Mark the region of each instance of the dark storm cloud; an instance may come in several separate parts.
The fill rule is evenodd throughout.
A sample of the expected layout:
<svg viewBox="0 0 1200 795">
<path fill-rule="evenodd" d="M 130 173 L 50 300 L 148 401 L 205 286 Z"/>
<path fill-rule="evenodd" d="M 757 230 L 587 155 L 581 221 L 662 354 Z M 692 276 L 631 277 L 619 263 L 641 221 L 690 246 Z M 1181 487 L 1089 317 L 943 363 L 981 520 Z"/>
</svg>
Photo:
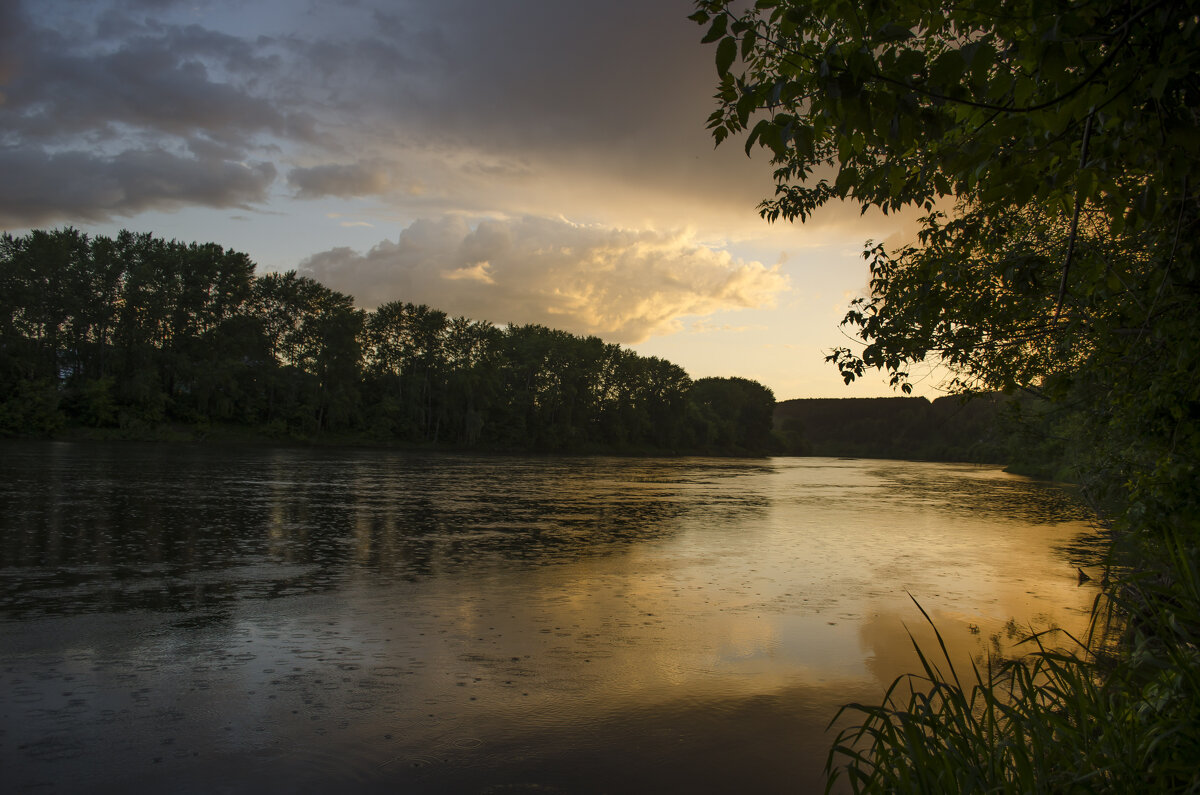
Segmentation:
<svg viewBox="0 0 1200 795">
<path fill-rule="evenodd" d="M 37 148 L 0 150 L 0 222 L 0 226 L 39 225 L 64 218 L 94 221 L 126 216 L 150 209 L 173 209 L 189 205 L 213 207 L 241 207 L 265 200 L 269 188 L 275 178 L 275 167 L 269 163 L 242 164 L 228 161 L 179 156 L 157 149 L 126 151 L 107 159 L 83 152 L 48 154 Z"/>
<path fill-rule="evenodd" d="M 403 130 L 493 148 L 529 150 L 559 149 L 580 150 L 657 138 L 655 149 L 670 151 L 672 131 L 692 121 L 702 130 L 713 86 L 711 56 L 698 46 L 699 31 L 686 18 L 690 4 L 684 0 L 651 3 L 635 0 L 613 0 L 598 8 L 595 4 L 518 0 L 502 3 L 444 0 L 435 4 L 412 4 L 400 18 L 385 11 L 396 4 L 381 4 L 364 23 L 364 36 L 356 40 L 304 39 L 306 61 L 329 77 L 357 70 L 376 77 L 343 87 L 373 113 L 392 118 Z"/>
<path fill-rule="evenodd" d="M 4 56 L 0 58 L 0 172 L 0 222 L 17 227 L 65 221 L 98 220 L 154 209 L 176 209 L 191 205 L 214 207 L 240 206 L 265 201 L 276 172 L 273 164 L 262 161 L 263 143 L 281 139 L 312 140 L 316 126 L 303 107 L 281 110 L 265 87 L 280 63 L 265 39 L 242 38 L 195 25 L 169 25 L 149 17 L 136 21 L 123 11 L 156 12 L 169 3 L 124 3 L 119 7 L 3 3 L 0 26 Z M 83 12 L 96 12 L 94 25 Z"/>
<path fill-rule="evenodd" d="M 419 64 L 411 55 L 411 51 L 394 41 L 386 40 L 365 30 L 362 35 L 351 38 L 309 38 L 296 36 L 280 41 L 301 64 L 301 69 L 312 77 L 308 87 L 318 91 L 322 89 L 337 89 L 339 93 L 345 90 L 347 100 L 375 94 L 380 100 L 387 96 L 387 91 L 405 82 L 407 76 L 422 69 Z M 370 112 L 375 109 L 368 106 L 360 109 Z M 356 90 L 356 86 L 360 88 L 367 87 L 367 91 Z"/>
<path fill-rule="evenodd" d="M 162 11 L 169 8 L 181 6 L 190 3 L 195 5 L 194 0 L 116 0 L 113 5 L 118 8 L 140 11 Z"/>
<path fill-rule="evenodd" d="M 0 91 L 6 91 L 7 84 L 11 81 L 19 60 L 18 52 L 28 27 L 28 21 L 18 3 L 5 1 L 0 3 Z M 4 103 L 4 95 L 0 95 L 0 108 Z"/>
<path fill-rule="evenodd" d="M 712 150 L 703 128 L 713 84 L 712 55 L 696 44 L 700 31 L 687 21 L 688 1 L 611 0 L 601 6 L 545 0 L 411 2 L 372 0 L 351 3 L 134 0 L 31 0 L 23 4 L 1 3 L 0 36 L 8 37 L 0 57 L 0 143 L 10 160 L 23 152 L 25 170 L 60 163 L 59 152 L 95 159 L 84 172 L 109 173 L 124 151 L 190 152 L 202 161 L 268 161 L 302 163 L 287 178 L 297 198 L 386 195 L 422 215 L 441 208 L 548 214 L 571 211 L 559 199 L 581 194 L 629 207 L 623 188 L 644 203 L 665 206 L 711 197 L 751 213 L 763 187 L 745 176 L 744 163 L 699 164 Z M 104 202 L 88 209 L 76 195 L 64 194 L 58 201 L 60 218 L 104 216 L 113 209 Z M 53 215 L 54 197 L 41 189 L 25 224 Z M 150 208 L 165 196 L 127 194 L 122 206 Z M 175 195 L 211 195 L 207 183 Z M 20 203 L 11 203 L 5 213 L 21 223 Z M 236 180 L 230 195 L 256 195 Z M 394 173 L 404 173 L 406 185 L 392 185 Z M 242 176 L 223 167 L 215 173 Z"/>
<path fill-rule="evenodd" d="M 685 18 L 692 8 L 688 0 L 612 0 L 603 4 L 518 0 L 502 3 L 446 0 L 407 7 L 393 43 L 415 64 L 378 80 L 364 80 L 341 90 L 395 141 L 423 148 L 402 162 L 406 175 L 437 174 L 426 182 L 466 203 L 480 201 L 504 212 L 592 216 L 573 197 L 587 195 L 599 212 L 627 209 L 623 223 L 669 212 L 672 225 L 697 221 L 686 207 L 723 208 L 709 218 L 743 215 L 748 225 L 758 222 L 753 208 L 772 191 L 769 167 L 751 168 L 735 144 L 715 153 L 704 123 L 712 109 L 716 78 L 711 49 L 698 44 L 703 31 Z M 492 169 L 498 163 L 529 165 L 507 176 Z M 560 186 L 579 185 L 574 196 Z M 527 193 L 520 182 L 531 177 Z M 543 190 L 549 180 L 558 186 Z"/>
<path fill-rule="evenodd" d="M 258 132 L 284 134 L 288 124 L 286 116 L 265 100 L 233 82 L 213 75 L 216 70 L 245 72 L 254 59 L 243 44 L 229 37 L 194 29 L 168 29 L 155 36 L 136 36 L 113 51 L 86 54 L 56 33 L 36 30 L 19 53 L 14 76 L 4 88 L 7 99 L 0 111 L 0 123 L 7 130 L 30 139 L 53 141 L 79 134 L 116 136 L 126 128 L 175 135 L 203 132 L 214 137 L 241 139 Z"/>
<path fill-rule="evenodd" d="M 296 190 L 297 198 L 312 199 L 327 196 L 349 197 L 382 193 L 390 187 L 391 178 L 387 169 L 381 163 L 359 163 L 346 164 L 328 164 L 305 168 L 296 168 L 289 172 L 287 182 Z"/>
<path fill-rule="evenodd" d="M 541 143 L 569 147 L 599 143 L 619 143 L 637 136 L 639 131 L 657 127 L 665 137 L 656 148 L 669 149 L 671 133 L 687 120 L 678 113 L 711 94 L 709 74 L 694 68 L 706 60 L 686 19 L 687 2 L 612 2 L 603 13 L 597 13 L 594 4 L 529 2 L 514 4 L 486 4 L 475 10 L 476 24 L 463 31 L 460 54 L 469 59 L 455 76 L 455 94 L 472 99 L 519 128 L 521 134 L 534 134 Z M 538 122 L 526 127 L 521 120 L 534 119 Z"/>
</svg>

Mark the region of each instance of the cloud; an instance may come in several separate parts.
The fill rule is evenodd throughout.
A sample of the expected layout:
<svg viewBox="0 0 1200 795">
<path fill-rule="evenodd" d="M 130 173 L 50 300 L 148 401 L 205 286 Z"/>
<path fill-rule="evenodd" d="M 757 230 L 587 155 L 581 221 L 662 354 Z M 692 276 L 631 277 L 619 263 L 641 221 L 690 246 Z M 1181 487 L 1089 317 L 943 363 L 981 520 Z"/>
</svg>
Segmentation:
<svg viewBox="0 0 1200 795">
<path fill-rule="evenodd" d="M 242 207 L 265 200 L 276 170 L 271 163 L 245 163 L 175 155 L 160 149 L 129 150 L 108 158 L 74 150 L 50 155 L 39 148 L 0 150 L 0 225 L 11 227 L 33 226 L 63 220 L 106 220 L 151 209 L 171 209 L 191 204 L 212 207 Z"/>
<path fill-rule="evenodd" d="M 444 273 L 443 278 L 454 280 L 468 279 L 483 282 L 487 284 L 496 284 L 495 280 L 490 273 L 491 267 L 490 263 L 485 261 L 469 267 L 465 267 Z"/>
<path fill-rule="evenodd" d="M 297 199 L 313 199 L 326 196 L 349 197 L 377 194 L 385 192 L 391 187 L 391 175 L 385 167 L 378 163 L 359 162 L 347 164 L 327 164 L 304 168 L 294 168 L 288 173 L 287 181 L 296 191 Z"/>
<path fill-rule="evenodd" d="M 348 248 L 334 248 L 306 259 L 301 268 L 331 288 L 354 295 L 362 306 L 371 307 L 393 300 L 427 304 L 450 313 L 498 323 L 538 323 L 615 342 L 632 343 L 680 330 L 684 316 L 704 316 L 720 310 L 768 306 L 788 287 L 788 279 L 775 268 L 735 259 L 726 252 L 697 244 L 691 234 L 580 225 L 565 220 L 535 217 L 482 221 L 473 229 L 459 216 L 447 216 L 437 220 L 419 220 L 402 231 L 395 242 L 385 240 L 363 255 Z"/>
<path fill-rule="evenodd" d="M 559 213 L 631 228 L 693 226 L 724 239 L 756 235 L 764 228 L 753 207 L 774 189 L 766 162 L 748 163 L 736 143 L 715 152 L 705 126 L 715 81 L 711 48 L 699 45 L 701 30 L 687 21 L 685 0 L 648 4 L 640 0 L 612 0 L 602 6 L 519 0 L 494 5 L 462 0 L 396 5 L 385 0 L 248 3 L 230 0 L 0 0 L 0 149 L 31 154 L 30 163 L 52 164 L 63 153 L 90 153 L 93 171 L 108 160 L 150 149 L 191 155 L 202 162 L 279 163 L 292 199 L 375 197 L 392 214 L 410 219 L 451 213 L 547 216 Z M 105 206 L 157 209 L 211 204 L 213 189 L 176 191 L 163 203 L 82 201 L 53 173 L 49 182 L 67 191 L 56 197 L 39 188 L 35 196 L 43 217 L 69 218 L 82 205 L 80 220 L 100 217 Z M 246 196 L 243 173 L 223 167 L 215 173 L 235 179 L 224 193 Z"/>
<path fill-rule="evenodd" d="M 312 141 L 314 124 L 304 106 L 280 110 L 270 79 L 279 66 L 268 40 L 245 38 L 193 25 L 172 25 L 155 19 L 133 20 L 107 3 L 81 4 L 47 2 L 0 5 L 0 157 L 0 224 L 19 227 L 56 222 L 97 222 L 150 210 L 176 210 L 187 206 L 240 207 L 266 202 L 276 169 L 263 155 L 276 140 Z M 167 2 L 126 3 L 127 10 L 163 11 L 174 4 Z"/>
<path fill-rule="evenodd" d="M 20 7 L 14 3 L 2 2 L 0 6 L 0 90 L 13 78 L 18 60 L 17 53 L 21 40 L 25 36 L 28 23 L 24 16 Z M 0 105 L 7 101 L 6 94 L 0 94 Z"/>
<path fill-rule="evenodd" d="M 144 34 L 136 28 L 113 46 L 98 48 L 95 40 L 85 34 L 70 35 L 31 25 L 11 58 L 5 103 L 0 109 L 0 124 L 10 133 L 41 142 L 66 141 L 81 135 L 93 140 L 118 140 L 132 131 L 173 136 L 193 136 L 201 132 L 215 139 L 248 143 L 248 136 L 263 133 L 278 136 L 303 136 L 306 129 L 303 112 L 293 119 L 277 108 L 271 96 L 258 84 L 278 66 L 273 58 L 258 53 L 268 49 L 263 44 L 190 25 L 186 27 L 159 25 Z"/>
<path fill-rule="evenodd" d="M 771 187 L 752 177 L 735 146 L 716 165 L 703 121 L 710 109 L 713 78 L 710 52 L 698 45 L 699 30 L 685 19 L 685 4 L 613 0 L 603 8 L 522 0 L 496 5 L 460 0 L 406 6 L 401 14 L 386 0 L 310 0 L 293 13 L 277 13 L 241 0 L 29 0 L 0 2 L 0 147 L 46 153 L 89 151 L 99 157 L 146 149 L 188 152 L 199 158 L 300 164 L 285 174 L 294 199 L 377 196 L 408 218 L 453 212 L 549 215 L 561 212 L 636 227 L 655 217 L 664 226 L 703 224 L 740 214 L 756 225 L 753 206 Z M 63 195 L 60 217 L 77 204 Z M 293 10 L 283 1 L 262 6 Z M 720 204 L 706 216 L 700 207 Z"/>
</svg>

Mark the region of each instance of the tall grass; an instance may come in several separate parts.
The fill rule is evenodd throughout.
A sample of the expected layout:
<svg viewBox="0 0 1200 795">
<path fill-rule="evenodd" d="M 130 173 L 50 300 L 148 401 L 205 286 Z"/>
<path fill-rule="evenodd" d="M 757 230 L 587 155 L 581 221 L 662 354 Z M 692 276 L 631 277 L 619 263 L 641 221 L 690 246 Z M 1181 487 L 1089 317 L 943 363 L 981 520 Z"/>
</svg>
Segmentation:
<svg viewBox="0 0 1200 795">
<path fill-rule="evenodd" d="M 956 670 L 942 636 L 934 625 L 937 650 L 922 649 L 914 640 L 921 670 L 894 680 L 880 705 L 849 704 L 838 714 L 856 713 L 858 723 L 839 732 L 826 763 L 827 793 L 844 777 L 854 793 L 899 792 L 928 793 L 1159 793 L 1200 792 L 1200 571 L 1196 548 L 1175 537 L 1159 545 L 1154 566 L 1140 566 L 1138 572 L 1113 570 L 1094 607 L 1091 631 L 1082 641 L 1060 631 L 1034 634 L 1025 641 L 1027 653 L 1014 659 L 991 659 L 966 671 Z M 925 620 L 934 623 L 918 603 Z"/>
</svg>

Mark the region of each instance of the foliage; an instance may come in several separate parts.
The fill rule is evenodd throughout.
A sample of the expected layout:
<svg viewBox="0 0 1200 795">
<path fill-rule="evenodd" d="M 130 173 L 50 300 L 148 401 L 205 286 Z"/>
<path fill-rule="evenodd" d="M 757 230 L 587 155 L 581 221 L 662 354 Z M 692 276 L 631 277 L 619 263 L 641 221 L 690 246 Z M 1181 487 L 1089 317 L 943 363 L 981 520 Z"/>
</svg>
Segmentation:
<svg viewBox="0 0 1200 795">
<path fill-rule="evenodd" d="M 1085 642 L 1051 633 L 1034 634 L 1025 641 L 1034 651 L 1018 659 L 988 662 L 982 670 L 973 663 L 971 672 L 955 670 L 944 640 L 934 627 L 940 656 L 928 655 L 914 642 L 922 673 L 897 678 L 880 705 L 851 704 L 842 710 L 859 713 L 862 722 L 839 733 L 827 764 L 827 791 L 844 775 L 854 792 L 1050 792 L 1057 793 L 1198 791 L 1200 771 L 1194 763 L 1200 751 L 1200 659 L 1192 644 L 1168 643 L 1169 655 L 1137 653 L 1112 661 L 1096 658 L 1102 642 L 1094 637 Z M 1154 626 L 1135 631 L 1134 645 L 1144 645 L 1170 627 L 1200 621 L 1194 559 L 1190 565 L 1192 588 L 1168 610 L 1140 614 Z"/>
<path fill-rule="evenodd" d="M 717 47 L 718 107 L 709 120 L 716 141 L 744 133 L 747 151 L 764 146 L 776 165 L 777 194 L 760 208 L 767 219 L 806 219 L 827 201 L 844 199 L 890 211 L 916 206 L 927 210 L 917 242 L 896 251 L 870 246 L 871 294 L 855 302 L 845 320 L 866 344 L 862 351 L 836 350 L 829 356 L 849 382 L 873 367 L 891 374 L 893 384 L 908 392 L 908 366 L 933 357 L 951 366 L 957 390 L 1025 390 L 1086 407 L 1090 437 L 1115 441 L 1078 462 L 1098 487 L 1134 480 L 1136 492 L 1153 471 L 1180 489 L 1194 474 L 1197 401 L 1196 381 L 1185 376 L 1200 366 L 1196 233 L 1200 217 L 1200 135 L 1196 134 L 1200 76 L 1200 19 L 1194 2 L 1050 4 L 995 0 L 963 6 L 905 2 L 859 4 L 761 1 L 740 14 L 720 0 L 702 0 L 693 16 Z"/>
<path fill-rule="evenodd" d="M 1007 413 L 999 395 L 991 394 L 966 401 L 951 395 L 930 401 L 922 397 L 800 399 L 779 402 L 774 413 L 777 426 L 789 429 L 801 446 L 813 455 L 1006 464 L 1024 449 L 1013 448 L 1002 434 L 1008 430 Z"/>
<path fill-rule="evenodd" d="M 295 272 L 254 275 L 254 265 L 245 255 L 210 244 L 187 244 L 124 232 L 112 239 L 65 229 L 0 239 L 0 433 L 54 434 L 64 423 L 134 436 L 157 436 L 162 425 L 174 422 L 207 434 L 215 424 L 236 426 L 278 437 L 314 438 L 328 433 L 380 441 L 504 449 L 692 452 L 764 454 L 768 449 L 773 398 L 765 387 L 738 378 L 735 392 L 753 393 L 761 404 L 751 412 L 735 401 L 709 406 L 722 380 L 709 378 L 697 393 L 685 370 L 667 361 L 639 356 L 618 346 L 537 325 L 499 327 L 397 300 L 365 313 L 349 297 Z"/>
<path fill-rule="evenodd" d="M 0 435 L 17 435 L 27 433 L 50 434 L 61 428 L 64 422 L 58 393 L 52 384 L 44 380 L 19 382 L 14 391 L 0 399 Z"/>
<path fill-rule="evenodd" d="M 761 450 L 770 446 L 775 404 L 775 397 L 770 389 L 756 382 L 739 378 L 707 378 L 696 381 L 692 393 L 697 419 L 704 427 L 704 445 L 717 449 Z"/>
<path fill-rule="evenodd" d="M 1057 658 L 1042 651 L 975 691 L 926 666 L 927 681 L 908 700 L 865 711 L 866 752 L 851 754 L 851 769 L 865 788 L 993 789 L 1032 791 L 1128 789 L 1149 783 L 1164 790 L 1200 788 L 1194 770 L 1200 701 L 1192 669 L 1200 633 L 1193 587 L 1200 534 L 1200 301 L 1200 129 L 1200 5 L 1193 0 L 1048 2 L 1013 0 L 950 3 L 759 0 L 750 8 L 722 0 L 700 0 L 692 19 L 708 28 L 704 40 L 716 43 L 717 108 L 708 121 L 716 141 L 744 135 L 747 152 L 765 147 L 775 165 L 776 193 L 759 208 L 766 219 L 805 220 L 829 201 L 844 200 L 887 211 L 923 211 L 918 238 L 897 250 L 869 244 L 870 294 L 854 302 L 844 320 L 864 345 L 829 354 L 847 383 L 876 368 L 907 392 L 910 366 L 932 358 L 950 367 L 955 391 L 1005 390 L 1044 398 L 1044 407 L 1028 410 L 1092 496 L 1105 502 L 1115 526 L 1132 540 L 1115 551 L 1116 570 L 1106 589 L 1114 625 L 1127 627 L 1111 669 L 1100 667 L 1093 647 Z"/>
<path fill-rule="evenodd" d="M 740 15 L 727 0 L 701 0 L 692 19 L 709 27 L 704 41 L 715 41 L 720 103 L 709 122 L 717 141 L 745 132 L 747 151 L 757 144 L 769 149 L 777 166 L 777 196 L 762 205 L 767 218 L 803 219 L 834 197 L 893 211 L 912 204 L 930 208 L 940 197 L 972 195 L 985 203 L 1071 208 L 1076 202 L 1094 203 L 1116 228 L 1141 229 L 1178 204 L 1197 184 L 1200 148 L 1192 112 L 1200 63 L 1200 23 L 1189 1 L 1135 3 L 1101 0 L 1085 3 L 985 0 L 968 5 L 897 0 L 863 4 L 849 1 L 760 0 Z"/>
</svg>

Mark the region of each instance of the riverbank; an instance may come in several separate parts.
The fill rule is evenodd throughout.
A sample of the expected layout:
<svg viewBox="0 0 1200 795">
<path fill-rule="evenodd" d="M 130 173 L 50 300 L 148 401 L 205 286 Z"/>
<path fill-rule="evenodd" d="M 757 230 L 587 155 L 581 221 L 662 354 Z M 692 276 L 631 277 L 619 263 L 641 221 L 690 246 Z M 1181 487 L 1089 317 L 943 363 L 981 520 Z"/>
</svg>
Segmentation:
<svg viewBox="0 0 1200 795">
<path fill-rule="evenodd" d="M 774 455 L 1000 464 L 1013 473 L 1054 480 L 1065 480 L 1058 462 L 1017 455 L 1011 443 L 1005 397 L 987 394 L 967 402 L 957 398 L 940 398 L 932 402 L 924 398 L 828 399 L 798 399 L 779 402 L 752 423 L 742 416 L 742 410 L 720 404 L 696 427 L 704 430 L 684 434 L 672 445 L 656 444 L 646 439 L 603 440 L 583 434 L 549 435 L 535 432 L 527 442 L 515 434 L 497 433 L 472 441 L 423 437 L 415 440 L 369 428 L 315 429 L 283 422 L 251 424 L 205 420 L 197 422 L 163 420 L 152 422 L 129 416 L 123 422 L 97 426 L 68 421 L 64 416 L 50 427 L 40 429 L 33 437 L 71 440 L 197 442 L 369 447 L 426 451 L 501 453 L 546 453 L 651 456 L 705 455 L 755 457 Z M 707 383 L 707 387 L 720 386 L 727 396 L 742 385 Z"/>
<path fill-rule="evenodd" d="M 545 454 L 552 455 L 603 455 L 623 457 L 661 457 L 702 456 L 760 458 L 781 453 L 777 445 L 762 450 L 735 446 L 684 448 L 664 448 L 646 444 L 607 445 L 594 443 L 548 448 L 533 448 L 510 444 L 481 444 L 473 445 L 426 441 L 415 442 L 392 438 L 382 438 L 368 433 L 347 431 L 306 434 L 264 426 L 242 426 L 215 424 L 191 425 L 180 423 L 163 423 L 156 425 L 138 425 L 126 428 L 97 428 L 81 426 L 62 427 L 50 433 L 5 436 L 0 439 L 88 442 L 153 442 L 187 444 L 220 444 L 254 446 L 285 446 L 327 448 L 366 448 L 431 453 L 498 455 Z"/>
<path fill-rule="evenodd" d="M 935 642 L 916 647 L 921 663 L 914 673 L 898 678 L 883 701 L 871 706 L 851 705 L 845 709 L 854 725 L 840 733 L 826 761 L 830 787 L 847 781 L 855 792 L 894 793 L 1001 791 L 1025 792 L 1190 793 L 1200 790 L 1200 593 L 1200 556 L 1195 535 L 1124 533 L 1114 536 L 1086 634 L 1077 637 L 1064 633 L 1029 633 L 1023 654 L 987 658 L 986 665 L 955 669 L 939 633 Z"/>
</svg>

